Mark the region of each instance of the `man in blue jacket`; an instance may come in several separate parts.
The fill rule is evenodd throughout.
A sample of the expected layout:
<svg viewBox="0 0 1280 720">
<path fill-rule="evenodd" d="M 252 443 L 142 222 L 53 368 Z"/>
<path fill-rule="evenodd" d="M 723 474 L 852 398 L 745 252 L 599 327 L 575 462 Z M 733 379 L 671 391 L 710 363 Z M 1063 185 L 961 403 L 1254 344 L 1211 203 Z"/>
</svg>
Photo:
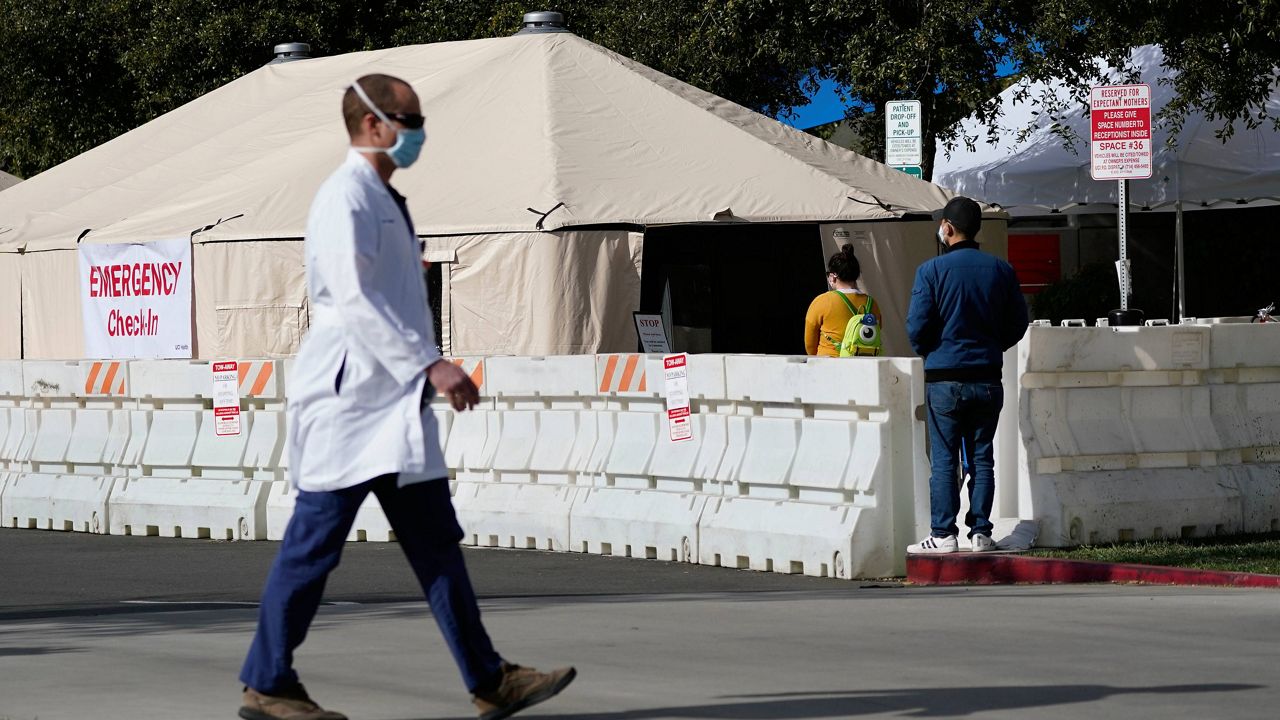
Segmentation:
<svg viewBox="0 0 1280 720">
<path fill-rule="evenodd" d="M 933 217 L 940 221 L 938 236 L 947 252 L 922 264 L 917 270 L 907 320 L 907 334 L 914 350 L 924 358 L 932 475 L 930 480 L 931 534 L 907 549 L 911 554 L 938 554 L 958 551 L 959 483 L 956 460 L 962 448 L 971 456 L 973 477 L 967 521 L 973 552 L 994 551 L 990 516 L 994 494 L 993 441 L 1003 401 L 1002 373 L 1003 353 L 1024 337 L 1028 323 L 1027 309 L 1013 268 L 1006 262 L 980 250 L 975 239 L 981 227 L 981 209 L 971 198 L 955 197 Z"/>
</svg>

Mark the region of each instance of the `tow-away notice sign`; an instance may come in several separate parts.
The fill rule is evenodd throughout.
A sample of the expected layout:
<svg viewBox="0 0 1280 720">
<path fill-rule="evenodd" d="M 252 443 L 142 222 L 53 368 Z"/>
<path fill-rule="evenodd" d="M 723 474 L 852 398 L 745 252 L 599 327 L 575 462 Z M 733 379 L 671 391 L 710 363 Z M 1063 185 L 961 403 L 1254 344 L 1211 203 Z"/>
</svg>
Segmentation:
<svg viewBox="0 0 1280 720">
<path fill-rule="evenodd" d="M 693 436 L 687 373 L 687 353 L 664 356 L 664 363 L 666 402 L 671 442 L 691 440 Z"/>
<path fill-rule="evenodd" d="M 241 423 L 240 400 L 238 392 L 239 381 L 238 362 L 234 361 L 212 363 L 213 381 L 213 405 L 215 430 L 216 436 L 232 436 L 241 434 Z"/>
</svg>

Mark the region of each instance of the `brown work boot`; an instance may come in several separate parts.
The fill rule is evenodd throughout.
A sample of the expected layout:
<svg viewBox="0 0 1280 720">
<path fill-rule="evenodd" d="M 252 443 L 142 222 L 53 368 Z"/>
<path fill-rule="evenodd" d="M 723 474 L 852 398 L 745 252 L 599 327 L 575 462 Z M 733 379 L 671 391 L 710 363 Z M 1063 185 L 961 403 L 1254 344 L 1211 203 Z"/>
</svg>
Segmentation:
<svg viewBox="0 0 1280 720">
<path fill-rule="evenodd" d="M 479 712 L 480 720 L 499 720 L 510 716 L 526 708 L 546 700 L 558 694 L 576 677 L 576 670 L 572 667 L 557 669 L 547 673 L 505 662 L 501 667 L 502 676 L 497 689 L 473 695 L 473 702 Z"/>
<path fill-rule="evenodd" d="M 243 694 L 243 703 L 238 715 L 245 720 L 349 720 L 341 713 L 324 710 L 309 697 L 301 683 L 276 695 L 268 695 L 246 687 Z"/>
</svg>

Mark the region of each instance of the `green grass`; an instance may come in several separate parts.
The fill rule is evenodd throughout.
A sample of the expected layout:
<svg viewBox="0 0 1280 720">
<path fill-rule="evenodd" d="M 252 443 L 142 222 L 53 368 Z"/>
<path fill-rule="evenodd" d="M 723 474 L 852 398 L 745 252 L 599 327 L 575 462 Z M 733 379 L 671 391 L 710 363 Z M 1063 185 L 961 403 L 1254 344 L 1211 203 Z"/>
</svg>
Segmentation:
<svg viewBox="0 0 1280 720">
<path fill-rule="evenodd" d="M 1256 535 L 1230 536 L 1199 539 L 1152 541 L 1061 549 L 1040 549 L 1027 553 L 1033 556 L 1120 563 L 1134 563 L 1151 565 L 1272 574 L 1280 575 L 1280 532 Z"/>
</svg>

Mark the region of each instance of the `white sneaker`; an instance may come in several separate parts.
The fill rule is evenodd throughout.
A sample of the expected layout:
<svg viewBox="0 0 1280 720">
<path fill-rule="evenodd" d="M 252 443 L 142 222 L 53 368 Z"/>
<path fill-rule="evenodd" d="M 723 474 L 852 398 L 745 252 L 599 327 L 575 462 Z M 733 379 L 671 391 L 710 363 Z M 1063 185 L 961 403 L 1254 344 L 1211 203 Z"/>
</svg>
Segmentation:
<svg viewBox="0 0 1280 720">
<path fill-rule="evenodd" d="M 971 539 L 971 551 L 976 553 L 983 552 L 989 552 L 997 550 L 996 544 L 989 535 L 975 534 Z"/>
<path fill-rule="evenodd" d="M 922 539 L 920 543 L 910 545 L 907 549 L 907 554 L 944 554 L 958 552 L 958 541 L 956 535 L 951 535 L 943 538 L 928 536 Z"/>
</svg>

